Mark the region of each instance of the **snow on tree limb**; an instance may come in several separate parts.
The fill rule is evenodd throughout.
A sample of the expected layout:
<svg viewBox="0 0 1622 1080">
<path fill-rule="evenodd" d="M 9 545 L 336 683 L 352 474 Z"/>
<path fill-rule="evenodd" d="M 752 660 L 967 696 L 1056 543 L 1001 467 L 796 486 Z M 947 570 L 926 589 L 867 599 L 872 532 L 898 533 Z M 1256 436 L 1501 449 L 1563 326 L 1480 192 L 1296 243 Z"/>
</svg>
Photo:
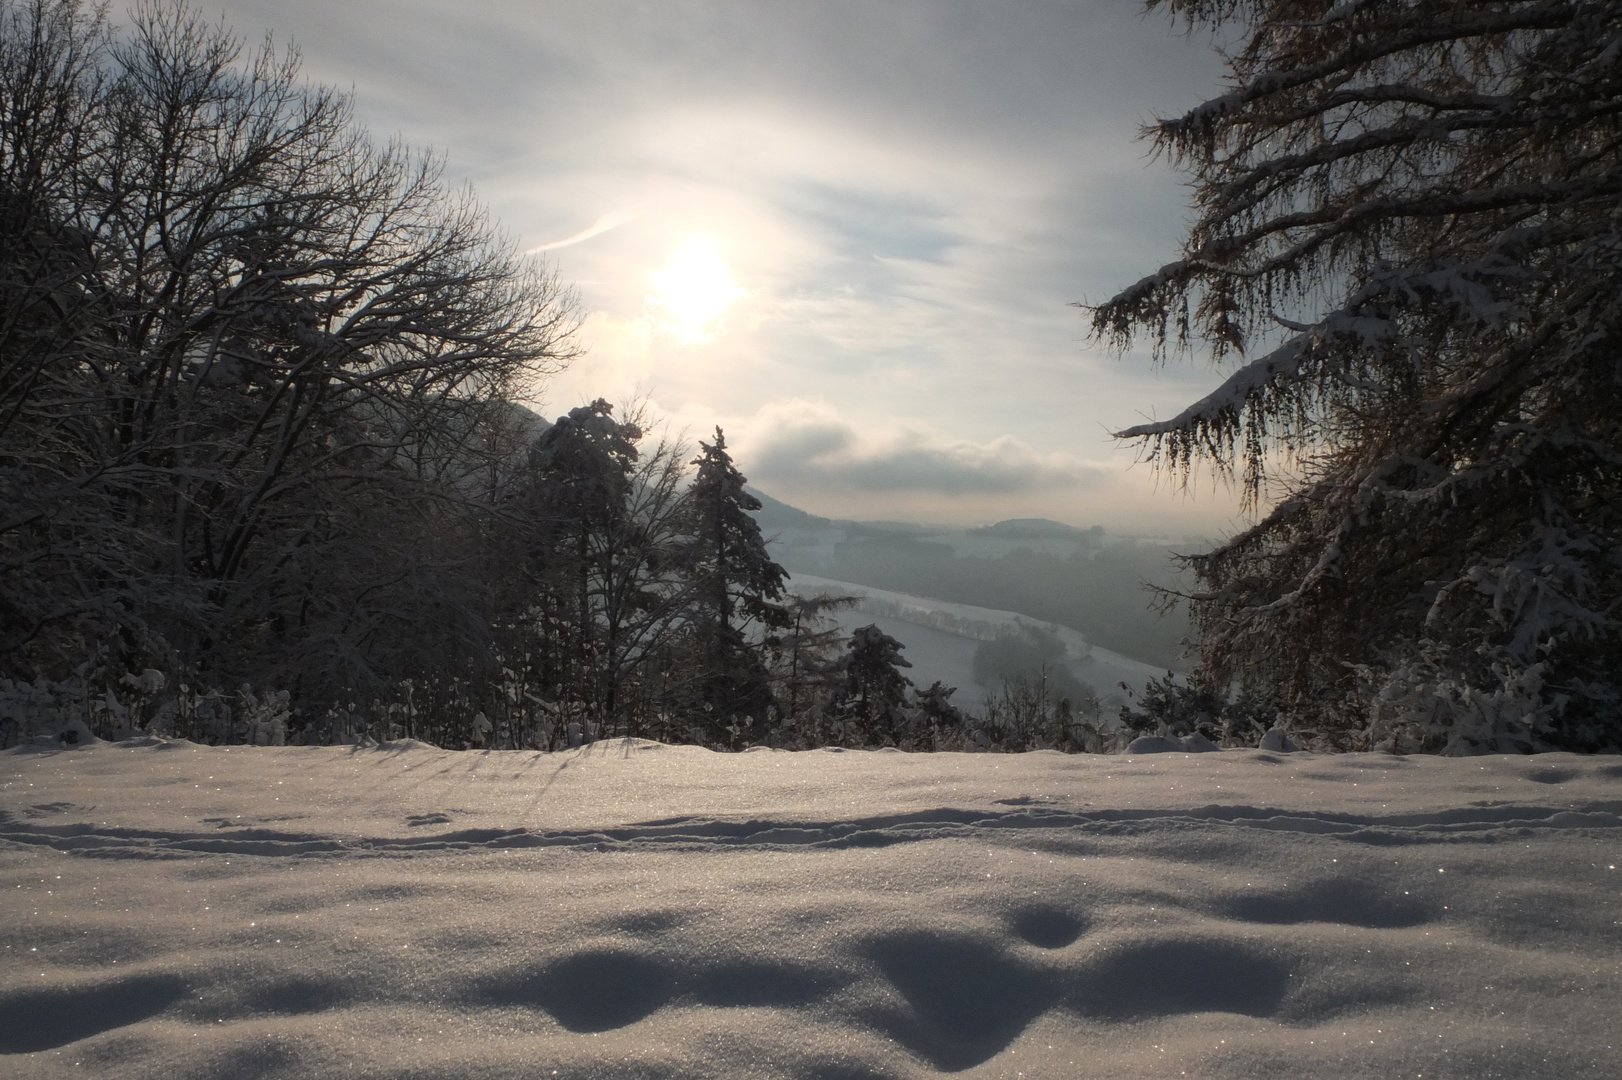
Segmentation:
<svg viewBox="0 0 1622 1080">
<path fill-rule="evenodd" d="M 1278 349 L 1245 365 L 1231 375 L 1214 391 L 1169 420 L 1134 426 L 1115 433 L 1113 437 L 1119 439 L 1143 439 L 1160 437 L 1179 432 L 1192 432 L 1233 423 L 1240 410 L 1267 387 L 1279 381 L 1298 378 L 1303 358 L 1315 339 L 1310 335 L 1301 335 Z"/>
<path fill-rule="evenodd" d="M 1159 148 L 1194 175 L 1197 216 L 1179 259 L 1091 309 L 1093 334 L 1123 349 L 1144 333 L 1158 357 L 1203 341 L 1217 360 L 1283 328 L 1290 336 L 1230 373 L 1219 387 L 1169 420 L 1133 425 L 1116 436 L 1146 443 L 1155 464 L 1185 478 L 1202 461 L 1244 485 L 1260 520 L 1209 553 L 1187 558 L 1202 587 L 1192 599 L 1206 685 L 1266 695 L 1284 715 L 1397 746 L 1622 746 L 1622 559 L 1622 430 L 1616 347 L 1622 333 L 1622 6 L 1597 0 L 1414 0 L 1401 4 L 1315 0 L 1170 0 L 1156 4 L 1193 27 L 1239 26 L 1226 93 L 1150 131 Z M 1438 739 L 1439 725 L 1483 725 Z"/>
</svg>

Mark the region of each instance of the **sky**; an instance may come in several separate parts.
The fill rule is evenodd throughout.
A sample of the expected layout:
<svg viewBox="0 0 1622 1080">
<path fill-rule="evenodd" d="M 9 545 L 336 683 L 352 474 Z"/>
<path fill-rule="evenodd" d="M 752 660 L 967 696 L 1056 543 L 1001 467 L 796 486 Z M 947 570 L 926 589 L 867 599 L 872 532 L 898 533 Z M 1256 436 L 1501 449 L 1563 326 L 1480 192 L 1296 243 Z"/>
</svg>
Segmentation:
<svg viewBox="0 0 1622 1080">
<path fill-rule="evenodd" d="M 1204 37 L 1187 38 L 1131 0 L 1001 4 L 940 2 L 412 2 L 408 0 L 233 0 L 216 9 L 241 38 L 297 45 L 310 79 L 354 92 L 357 118 L 373 133 L 443 154 L 450 180 L 470 183 L 520 249 L 546 259 L 579 293 L 584 358 L 536 390 L 536 409 L 550 417 L 596 398 L 642 402 L 674 432 L 707 439 L 719 424 L 740 467 L 761 490 L 821 515 L 973 524 L 1026 515 L 1175 535 L 1219 533 L 1237 522 L 1234 498 L 1205 477 L 1181 494 L 1108 434 L 1146 419 L 1172 415 L 1216 386 L 1221 374 L 1198 360 L 1162 368 L 1089 342 L 1079 302 L 1101 300 L 1176 257 L 1191 214 L 1184 180 L 1138 136 L 1143 123 L 1185 110 L 1220 91 L 1221 63 Z"/>
</svg>

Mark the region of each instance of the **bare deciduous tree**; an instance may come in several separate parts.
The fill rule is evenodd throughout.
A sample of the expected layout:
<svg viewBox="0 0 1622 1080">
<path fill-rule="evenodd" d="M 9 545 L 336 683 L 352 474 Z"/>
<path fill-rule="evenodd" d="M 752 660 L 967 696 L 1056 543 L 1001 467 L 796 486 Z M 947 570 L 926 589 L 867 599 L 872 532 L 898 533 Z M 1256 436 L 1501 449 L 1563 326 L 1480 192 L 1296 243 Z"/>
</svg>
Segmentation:
<svg viewBox="0 0 1622 1080">
<path fill-rule="evenodd" d="M 447 190 L 437 161 L 366 137 L 342 95 L 301 82 L 297 53 L 265 47 L 245 53 L 232 36 L 181 7 L 144 3 L 119 36 L 71 0 L 13 0 L 0 6 L 3 200 L 4 350 L 0 364 L 0 666 L 19 671 L 102 649 L 137 670 L 142 657 L 245 674 L 272 672 L 329 696 L 358 681 L 392 679 L 479 629 L 479 582 L 466 571 L 494 433 L 509 421 L 514 387 L 569 360 L 575 316 L 571 296 L 546 269 L 516 256 L 469 193 Z"/>
</svg>

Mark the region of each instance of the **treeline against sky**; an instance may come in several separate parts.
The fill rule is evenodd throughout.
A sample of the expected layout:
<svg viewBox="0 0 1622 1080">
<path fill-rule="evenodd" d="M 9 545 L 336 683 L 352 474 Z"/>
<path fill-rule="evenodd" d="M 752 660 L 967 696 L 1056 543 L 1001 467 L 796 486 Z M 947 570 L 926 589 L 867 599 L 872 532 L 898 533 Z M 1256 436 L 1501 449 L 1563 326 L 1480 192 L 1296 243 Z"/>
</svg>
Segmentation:
<svg viewBox="0 0 1622 1080">
<path fill-rule="evenodd" d="M 344 96 L 300 81 L 296 52 L 251 51 L 179 5 L 142 5 L 122 33 L 74 0 L 0 0 L 0 742 L 159 733 L 211 742 L 323 742 L 414 737 L 450 746 L 557 747 L 620 734 L 719 746 L 895 745 L 904 747 L 1070 745 L 1070 718 L 1040 734 L 1028 723 L 1060 716 L 1042 695 L 1020 721 L 977 731 L 940 686 L 914 693 L 898 643 L 871 627 L 842 638 L 826 613 L 835 600 L 788 596 L 720 430 L 695 448 L 650 434 L 645 418 L 598 400 L 547 424 L 516 403 L 574 355 L 575 299 L 538 263 L 519 257 L 468 193 L 446 188 L 437 161 L 365 135 Z"/>
</svg>

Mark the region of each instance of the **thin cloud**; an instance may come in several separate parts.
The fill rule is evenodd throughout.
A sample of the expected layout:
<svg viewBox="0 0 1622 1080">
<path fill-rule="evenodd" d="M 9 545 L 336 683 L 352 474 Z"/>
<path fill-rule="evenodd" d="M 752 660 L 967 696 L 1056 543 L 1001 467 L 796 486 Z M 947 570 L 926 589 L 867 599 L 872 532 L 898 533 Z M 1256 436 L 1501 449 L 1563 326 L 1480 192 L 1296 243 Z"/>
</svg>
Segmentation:
<svg viewBox="0 0 1622 1080">
<path fill-rule="evenodd" d="M 675 422 L 701 434 L 721 422 L 742 451 L 752 418 L 771 402 L 828 401 L 831 414 L 756 440 L 760 454 L 739 455 L 746 472 L 831 516 L 928 514 L 935 521 L 1046 515 L 1090 522 L 1105 514 L 1180 513 L 1178 500 L 1150 492 L 1150 469 L 1129 476 L 1105 437 L 1143 410 L 1169 416 L 1210 391 L 1221 374 L 1193 367 L 1154 372 L 1136 353 L 1119 362 L 1090 343 L 1071 301 L 1108 296 L 1182 242 L 1188 194 L 1173 170 L 1149 163 L 1136 131 L 1155 114 L 1175 114 L 1221 90 L 1220 67 L 1203 41 L 1186 40 L 1133 6 L 1099 1 L 1013 5 L 991 17 L 976 3 L 745 5 L 715 0 L 652 6 L 629 0 L 492 0 L 476 6 L 373 0 L 220 0 L 230 20 L 251 39 L 263 27 L 303 43 L 312 80 L 356 88 L 356 107 L 370 128 L 444 150 L 449 180 L 472 179 L 498 219 L 579 290 L 587 356 L 536 391 L 560 405 L 645 390 Z M 666 308 L 647 304 L 651 277 L 695 234 L 713 239 L 747 299 L 692 342 L 662 329 Z"/>
<path fill-rule="evenodd" d="M 601 216 L 585 229 L 568 237 L 528 249 L 525 254 L 532 255 L 571 246 L 599 236 L 631 221 L 637 216 L 634 212 L 626 210 L 615 210 Z"/>
</svg>

